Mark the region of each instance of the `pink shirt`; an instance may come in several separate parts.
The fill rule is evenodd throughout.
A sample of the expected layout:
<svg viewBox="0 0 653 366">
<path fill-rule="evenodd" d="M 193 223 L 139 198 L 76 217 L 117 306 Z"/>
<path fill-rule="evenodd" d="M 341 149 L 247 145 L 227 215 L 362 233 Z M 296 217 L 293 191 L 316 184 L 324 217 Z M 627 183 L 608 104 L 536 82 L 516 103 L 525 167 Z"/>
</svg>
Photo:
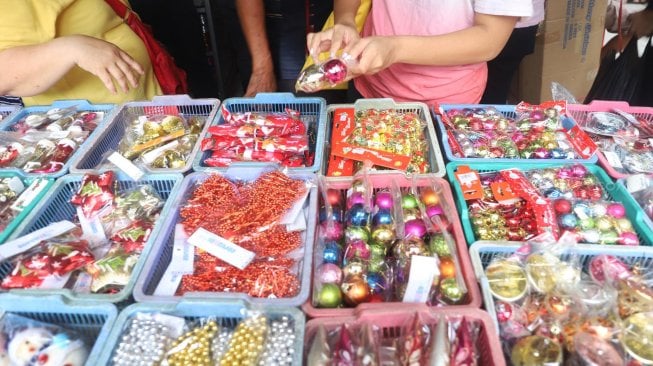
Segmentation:
<svg viewBox="0 0 653 366">
<path fill-rule="evenodd" d="M 532 0 L 374 0 L 362 33 L 363 36 L 412 35 L 420 36 L 445 34 L 468 28 L 473 25 L 475 12 L 498 15 L 521 16 L 532 16 Z M 365 98 L 391 97 L 398 101 L 419 101 L 431 104 L 435 102 L 444 103 L 478 103 L 483 93 L 487 77 L 486 63 L 443 67 L 406 64 L 395 64 L 374 75 L 362 76 L 355 79 L 355 86 Z"/>
</svg>

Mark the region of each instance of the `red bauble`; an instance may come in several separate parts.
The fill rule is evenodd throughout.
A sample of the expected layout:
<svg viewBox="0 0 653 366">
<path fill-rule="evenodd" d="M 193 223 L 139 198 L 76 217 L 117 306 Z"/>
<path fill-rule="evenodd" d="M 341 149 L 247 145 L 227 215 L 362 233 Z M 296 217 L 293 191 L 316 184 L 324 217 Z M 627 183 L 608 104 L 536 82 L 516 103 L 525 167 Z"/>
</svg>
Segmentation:
<svg viewBox="0 0 653 366">
<path fill-rule="evenodd" d="M 571 202 L 565 199 L 559 199 L 555 201 L 553 205 L 554 209 L 557 214 L 563 214 L 570 213 L 572 208 Z"/>
</svg>

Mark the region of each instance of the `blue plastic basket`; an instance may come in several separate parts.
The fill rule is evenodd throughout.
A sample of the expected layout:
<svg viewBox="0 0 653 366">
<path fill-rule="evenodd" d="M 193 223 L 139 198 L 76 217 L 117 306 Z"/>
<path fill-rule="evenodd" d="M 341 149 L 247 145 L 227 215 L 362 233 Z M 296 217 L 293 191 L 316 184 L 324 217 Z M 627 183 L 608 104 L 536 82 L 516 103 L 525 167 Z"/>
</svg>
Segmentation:
<svg viewBox="0 0 653 366">
<path fill-rule="evenodd" d="M 330 147 L 331 129 L 334 111 L 339 108 L 355 108 L 355 110 L 378 109 L 394 109 L 400 112 L 412 112 L 417 114 L 426 124 L 424 135 L 427 141 L 428 147 L 428 157 L 430 169 L 428 174 L 432 174 L 438 177 L 444 177 L 446 172 L 444 161 L 432 119 L 427 105 L 423 103 L 413 102 L 396 102 L 392 99 L 388 98 L 382 98 L 380 99 L 359 99 L 353 104 L 339 104 L 329 105 L 327 112 L 328 121 L 326 130 L 327 142 L 325 146 L 325 163 L 323 167 L 322 173 L 326 175 L 328 167 L 328 161 L 330 154 Z M 394 173 L 399 172 L 394 170 L 374 170 L 369 172 L 371 174 L 385 174 L 389 172 Z"/>
<path fill-rule="evenodd" d="M 22 169 L 16 168 L 5 168 L 2 170 L 11 171 L 15 171 L 26 177 L 48 177 L 57 178 L 67 174 L 70 168 L 75 165 L 77 160 L 81 157 L 85 148 L 92 144 L 92 140 L 104 129 L 113 113 L 115 106 L 114 104 L 93 104 L 85 100 L 64 100 L 60 101 L 55 101 L 52 105 L 44 106 L 34 106 L 22 108 L 8 118 L 4 119 L 0 125 L 0 131 L 9 131 L 11 127 L 27 116 L 34 113 L 43 113 L 53 108 L 63 108 L 76 107 L 78 111 L 89 111 L 104 112 L 104 117 L 94 130 L 69 158 L 61 170 L 54 173 L 25 173 Z"/>
<path fill-rule="evenodd" d="M 640 245 L 653 245 L 653 234 L 644 222 L 644 216 L 646 216 L 641 207 L 632 200 L 628 200 L 628 194 L 624 187 L 613 182 L 612 180 L 602 168 L 596 165 L 585 165 L 589 172 L 596 176 L 607 194 L 609 200 L 620 202 L 625 206 L 628 218 L 631 222 L 640 241 Z M 455 173 L 459 166 L 468 166 L 479 173 L 492 172 L 508 169 L 515 168 L 515 164 L 501 163 L 492 164 L 472 163 L 465 164 L 453 163 L 447 164 L 447 173 L 455 194 L 456 204 L 461 216 L 461 220 L 468 245 L 470 245 L 477 241 L 470 219 L 467 202 L 464 200 L 460 185 L 455 177 Z M 521 171 L 565 166 L 566 164 L 558 161 L 557 164 L 534 162 L 523 163 L 518 166 Z"/>
<path fill-rule="evenodd" d="M 626 187 L 626 183 L 625 179 L 618 179 L 617 182 L 622 190 L 624 190 L 625 194 L 624 201 L 627 201 L 629 205 L 638 206 L 641 208 L 641 206 L 635 199 Z M 642 218 L 648 229 L 649 235 L 653 236 L 653 220 L 644 212 L 642 212 Z M 653 179 L 651 176 L 649 179 Z"/>
<path fill-rule="evenodd" d="M 517 158 L 513 159 L 503 158 L 463 158 L 455 156 L 451 149 L 446 128 L 440 115 L 452 109 L 477 108 L 488 107 L 490 106 L 495 108 L 505 116 L 509 118 L 516 118 L 515 105 L 478 105 L 456 104 L 442 104 L 439 111 L 432 110 L 433 114 L 437 120 L 444 152 L 449 162 L 466 163 L 476 162 L 489 163 L 511 163 L 511 164 L 528 162 L 529 163 L 555 163 L 559 164 L 570 163 L 595 163 L 599 160 L 596 154 L 587 159 L 529 159 Z"/>
<path fill-rule="evenodd" d="M 144 115 L 146 110 L 160 108 L 164 114 L 166 107 L 176 107 L 182 117 L 200 116 L 206 117 L 205 124 L 198 140 L 186 161 L 184 167 L 175 169 L 171 168 L 157 168 L 145 167 L 141 168 L 147 173 L 185 173 L 191 169 L 194 157 L 199 152 L 201 139 L 217 112 L 220 102 L 216 99 L 192 99 L 186 95 L 174 95 L 172 96 L 157 96 L 151 101 L 128 102 L 120 106 L 102 131 L 96 135 L 90 144 L 80 152 L 80 156 L 71 167 L 71 173 L 86 173 L 97 169 L 104 161 L 109 150 L 117 151 L 119 145 L 124 136 L 127 129 L 133 118 L 140 115 Z"/>
<path fill-rule="evenodd" d="M 209 177 L 211 173 L 201 172 L 189 174 L 182 182 L 179 194 L 173 203 L 173 208 L 165 218 L 162 226 L 163 228 L 157 237 L 152 251 L 148 257 L 145 267 L 138 278 L 134 293 L 135 300 L 141 302 L 177 302 L 187 299 L 202 299 L 206 301 L 222 300 L 228 298 L 242 299 L 254 304 L 270 304 L 286 306 L 299 306 L 307 300 L 310 293 L 311 268 L 314 242 L 316 233 L 317 193 L 317 187 L 311 188 L 308 200 L 308 206 L 303 209 L 308 212 L 307 221 L 307 228 L 304 232 L 303 243 L 304 252 L 303 257 L 298 263 L 298 269 L 300 284 L 299 292 L 294 297 L 273 299 L 265 298 L 255 298 L 243 293 L 217 292 L 206 292 L 186 293 L 181 296 L 159 296 L 153 294 L 172 259 L 175 226 L 179 219 L 180 208 L 184 205 L 192 194 L 197 184 L 202 182 Z M 252 169 L 244 168 L 233 168 L 224 174 L 248 181 L 255 179 L 257 175 Z M 314 181 L 315 177 L 312 173 L 288 173 L 290 178 Z M 234 173 L 239 172 L 253 174 L 249 176 Z"/>
<path fill-rule="evenodd" d="M 216 302 L 194 301 L 184 301 L 177 304 L 163 303 L 140 303 L 131 305 L 123 310 L 118 317 L 96 364 L 101 365 L 108 365 L 118 344 L 121 336 L 132 318 L 138 313 L 163 313 L 169 315 L 183 317 L 188 321 L 193 321 L 207 317 L 212 317 L 217 321 L 219 326 L 234 329 L 242 319 L 246 317 L 248 312 L 261 313 L 273 320 L 288 317 L 293 323 L 295 338 L 293 346 L 294 351 L 292 365 L 302 365 L 302 360 L 305 326 L 305 318 L 303 313 L 294 307 L 263 306 L 249 305 L 244 302 L 235 300 L 224 300 Z"/>
<path fill-rule="evenodd" d="M 478 241 L 470 247 L 470 256 L 475 273 L 480 282 L 485 308 L 493 319 L 497 330 L 499 329 L 495 308 L 494 300 L 489 290 L 489 284 L 485 275 L 485 269 L 491 262 L 494 258 L 507 256 L 515 252 L 523 243 L 505 242 Z M 636 247 L 622 246 L 610 246 L 588 245 L 579 244 L 563 253 L 561 257 L 564 260 L 572 256 L 576 256 L 585 273 L 592 258 L 598 255 L 603 254 L 612 255 L 619 258 L 625 263 L 629 265 L 637 264 L 646 268 L 653 264 L 653 248 L 640 246 Z"/>
<path fill-rule="evenodd" d="M 260 93 L 252 98 L 228 98 L 221 105 L 232 113 L 252 112 L 265 113 L 280 113 L 290 109 L 300 112 L 300 118 L 306 125 L 309 136 L 309 150 L 314 153 L 314 161 L 312 166 L 294 168 L 290 167 L 288 171 L 316 173 L 320 171 L 323 163 L 326 125 L 326 103 L 323 98 L 313 97 L 296 97 L 290 93 Z M 193 163 L 193 171 L 225 171 L 229 168 L 213 167 L 208 166 L 203 162 L 212 155 L 212 151 L 205 151 L 197 154 Z M 257 168 L 270 164 L 265 162 L 235 162 L 230 167 L 250 167 Z M 219 112 L 211 125 L 219 125 L 224 124 L 224 119 Z M 210 137 L 209 132 L 203 137 Z M 314 139 L 310 138 L 315 135 Z"/>
<path fill-rule="evenodd" d="M 0 107 L 0 125 L 11 119 L 11 115 L 21 109 L 23 107 L 21 107 L 17 105 L 3 105 L 1 106 Z"/>
<path fill-rule="evenodd" d="M 45 187 L 32 201 L 28 206 L 11 220 L 0 234 L 0 244 L 4 243 L 18 226 L 32 210 L 39 201 L 48 191 L 54 182 L 54 179 L 45 179 Z M 6 172 L 0 171 L 0 178 L 20 177 L 27 188 L 33 179 L 31 178 L 25 178 L 16 172 Z"/>
<path fill-rule="evenodd" d="M 89 349 L 89 354 L 85 366 L 99 365 L 97 360 L 105 346 L 111 330 L 116 320 L 118 313 L 115 305 L 99 302 L 88 302 L 82 303 L 66 301 L 59 296 L 39 297 L 28 297 L 8 295 L 1 295 L 0 300 L 0 310 L 43 322 L 59 326 L 79 334 Z"/>
<path fill-rule="evenodd" d="M 170 214 L 171 206 L 179 191 L 180 184 L 183 177 L 181 174 L 166 174 L 146 175 L 137 183 L 122 174 L 118 174 L 116 179 L 117 190 L 121 191 L 146 184 L 151 185 L 155 190 L 166 202 L 160 214 L 161 219 L 157 221 L 147 242 L 133 270 L 130 280 L 122 290 L 113 294 L 90 294 L 76 293 L 68 289 L 41 290 L 37 289 L 13 289 L 8 292 L 15 294 L 38 296 L 57 294 L 74 300 L 85 301 L 103 301 L 116 303 L 128 300 L 131 294 L 137 278 L 150 252 L 159 231 L 163 229 L 162 219 Z M 10 238 L 13 239 L 42 228 L 54 222 L 65 220 L 72 221 L 76 214 L 76 208 L 69 202 L 72 195 L 76 193 L 80 187 L 83 175 L 74 174 L 59 178 L 49 192 L 47 197 L 41 200 L 19 227 L 15 231 Z M 0 264 L 0 280 L 4 279 L 10 272 L 14 266 L 8 260 Z"/>
</svg>

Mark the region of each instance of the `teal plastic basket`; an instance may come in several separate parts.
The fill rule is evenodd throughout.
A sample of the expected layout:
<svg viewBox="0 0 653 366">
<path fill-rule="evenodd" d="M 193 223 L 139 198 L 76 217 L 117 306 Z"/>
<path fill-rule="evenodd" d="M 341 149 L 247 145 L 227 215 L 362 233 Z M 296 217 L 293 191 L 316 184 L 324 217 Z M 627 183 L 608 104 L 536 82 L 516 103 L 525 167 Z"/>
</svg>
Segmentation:
<svg viewBox="0 0 653 366">
<path fill-rule="evenodd" d="M 476 105 L 470 104 L 442 104 L 439 110 L 432 109 L 432 112 L 438 123 L 443 149 L 446 157 L 449 162 L 464 163 L 502 163 L 521 164 L 525 162 L 532 163 L 553 163 L 558 164 L 581 163 L 589 163 L 593 164 L 597 162 L 598 158 L 597 154 L 592 155 L 589 159 L 529 159 L 517 158 L 513 159 L 503 158 L 464 158 L 455 156 L 452 151 L 445 125 L 442 120 L 441 114 L 453 109 L 462 109 L 491 107 L 495 108 L 505 116 L 509 118 L 515 118 L 517 115 L 515 111 L 516 105 L 484 105 L 480 104 Z"/>
<path fill-rule="evenodd" d="M 180 208 L 185 204 L 192 194 L 196 185 L 207 179 L 211 173 L 203 172 L 197 172 L 189 175 L 183 180 L 179 192 L 163 222 L 162 228 L 150 253 L 144 268 L 139 277 L 134 292 L 135 300 L 141 302 L 177 302 L 187 299 L 200 299 L 206 301 L 219 301 L 225 299 L 241 299 L 253 304 L 263 305 L 298 306 L 305 302 L 309 297 L 311 284 L 311 271 L 317 221 L 317 187 L 311 188 L 307 202 L 307 227 L 303 234 L 303 252 L 298 263 L 297 271 L 300 284 L 298 293 L 294 297 L 282 298 L 260 298 L 252 297 L 245 293 L 225 292 L 200 292 L 186 293 L 181 296 L 163 296 L 154 294 L 156 289 L 172 259 L 175 227 L 179 220 Z M 255 179 L 258 175 L 255 169 L 239 168 L 230 168 L 224 175 L 247 181 Z M 308 173 L 289 173 L 288 177 L 310 181 L 316 180 L 314 174 Z"/>
<path fill-rule="evenodd" d="M 147 242 L 132 272 L 130 280 L 122 290 L 113 294 L 76 293 L 69 289 L 53 289 L 49 290 L 31 289 L 13 289 L 8 292 L 20 295 L 43 296 L 57 294 L 73 300 L 84 301 L 102 301 L 114 303 L 122 302 L 129 299 L 138 276 L 151 250 L 159 231 L 163 229 L 162 221 L 170 212 L 172 203 L 178 193 L 180 184 L 183 177 L 181 174 L 154 174 L 144 176 L 138 183 L 121 174 L 116 175 L 117 191 L 121 191 L 146 184 L 151 185 L 155 190 L 166 202 Z M 72 195 L 76 193 L 80 187 L 83 175 L 68 175 L 59 179 L 50 190 L 47 197 L 39 202 L 31 213 L 15 231 L 10 238 L 14 239 L 47 226 L 51 223 L 66 220 L 72 221 L 76 214 L 76 208 L 69 202 Z M 0 264 L 0 281 L 10 273 L 13 268 L 11 261 L 6 261 Z"/>
<path fill-rule="evenodd" d="M 534 163 L 523 163 L 518 165 L 505 163 L 490 164 L 474 163 L 465 164 L 451 163 L 447 164 L 447 172 L 455 194 L 456 204 L 461 216 L 461 220 L 468 245 L 474 244 L 477 240 L 470 220 L 467 202 L 463 199 L 463 195 L 459 184 L 455 177 L 455 173 L 459 166 L 468 166 L 472 169 L 480 173 L 495 172 L 506 169 L 517 168 L 522 171 L 565 166 L 566 164 L 558 162 L 557 164 L 543 163 Z M 589 172 L 596 176 L 607 194 L 609 200 L 620 202 L 625 206 L 628 218 L 631 222 L 639 239 L 641 245 L 649 246 L 653 244 L 653 234 L 644 222 L 644 218 L 645 214 L 639 205 L 628 199 L 628 193 L 623 186 L 613 182 L 612 180 L 602 168 L 596 165 L 585 165 Z"/>
<path fill-rule="evenodd" d="M 63 100 L 55 101 L 52 105 L 44 106 L 34 106 L 22 108 L 8 118 L 2 120 L 0 124 L 0 131 L 10 131 L 11 127 L 27 116 L 34 113 L 43 113 L 53 108 L 65 108 L 76 107 L 78 111 L 87 111 L 104 112 L 104 117 L 94 130 L 69 158 L 61 170 L 53 173 L 25 173 L 22 169 L 14 168 L 7 168 L 1 169 L 7 171 L 15 171 L 27 177 L 48 177 L 57 178 L 67 174 L 69 170 L 83 154 L 83 150 L 94 143 L 90 142 L 102 131 L 106 128 L 107 123 L 111 118 L 113 114 L 115 106 L 114 104 L 93 104 L 85 100 Z"/>
<path fill-rule="evenodd" d="M 118 313 L 115 305 L 99 302 L 90 302 L 80 303 L 67 301 L 58 296 L 38 297 L 30 297 L 7 295 L 1 295 L 0 300 L 0 310 L 4 312 L 18 315 L 39 321 L 59 326 L 79 334 L 90 351 L 85 366 L 101 365 L 97 361 L 106 344 L 107 340 L 116 320 Z"/>
<path fill-rule="evenodd" d="M 118 317 L 105 343 L 101 354 L 97 361 L 96 365 L 109 365 L 122 334 L 128 326 L 131 319 L 138 313 L 161 313 L 184 318 L 188 321 L 194 321 L 203 318 L 210 317 L 216 320 L 219 326 L 234 329 L 249 313 L 256 314 L 263 314 L 271 320 L 287 317 L 293 323 L 295 338 L 293 345 L 293 360 L 292 365 L 301 365 L 304 339 L 305 318 L 303 313 L 294 307 L 264 306 L 258 306 L 235 300 L 223 300 L 218 302 L 195 301 L 184 301 L 177 304 L 165 303 L 139 303 L 131 305 L 123 310 Z"/>
<path fill-rule="evenodd" d="M 309 151 L 314 154 L 314 160 L 312 166 L 300 167 L 289 167 L 288 171 L 317 173 L 321 170 L 324 158 L 324 148 L 326 132 L 326 102 L 323 98 L 313 97 L 296 97 L 290 93 L 260 93 L 252 98 L 230 98 L 223 101 L 222 106 L 232 113 L 254 112 L 261 113 L 280 113 L 290 109 L 298 111 L 301 119 L 306 125 L 309 138 Z M 205 151 L 197 154 L 193 163 L 193 170 L 205 172 L 212 171 L 227 171 L 227 167 L 210 167 L 203 162 L 212 155 L 212 151 Z M 234 162 L 230 167 L 244 167 L 259 168 L 271 164 L 264 162 Z M 224 124 L 224 120 L 220 112 L 210 125 L 219 125 Z M 211 133 L 207 133 L 202 137 L 209 137 Z"/>
<path fill-rule="evenodd" d="M 445 173 L 445 165 L 433 122 L 427 105 L 423 103 L 413 102 L 396 102 L 390 98 L 381 98 L 377 99 L 359 99 L 353 104 L 337 104 L 329 105 L 327 109 L 327 116 L 328 120 L 326 132 L 327 140 L 325 147 L 325 161 L 322 172 L 325 176 L 328 168 L 328 162 L 331 149 L 330 144 L 333 115 L 336 109 L 341 108 L 355 108 L 355 110 L 380 109 L 395 109 L 396 111 L 405 113 L 410 112 L 416 113 L 425 122 L 424 137 L 428 145 L 428 159 L 430 168 L 427 174 L 432 174 L 438 177 L 444 177 Z M 390 170 L 371 170 L 369 174 L 404 173 L 403 171 Z"/>
<path fill-rule="evenodd" d="M 504 258 L 514 253 L 523 243 L 505 242 L 477 241 L 470 248 L 470 256 L 475 273 L 480 283 L 483 296 L 484 304 L 486 310 L 494 320 L 497 331 L 499 330 L 494 300 L 489 288 L 489 284 L 484 272 L 486 267 L 496 258 Z M 562 253 L 561 259 L 565 260 L 573 256 L 578 258 L 578 262 L 582 267 L 584 273 L 588 273 L 588 266 L 592 258 L 600 254 L 612 255 L 620 259 L 627 265 L 638 265 L 647 268 L 653 264 L 653 247 L 638 246 L 634 247 L 628 246 L 611 246 L 589 245 L 579 244 Z"/>
<path fill-rule="evenodd" d="M 11 220 L 0 234 L 0 244 L 4 243 L 19 225 L 48 191 L 54 182 L 54 179 L 45 178 L 45 187 L 32 201 L 28 206 Z M 34 178 L 25 178 L 17 172 L 8 172 L 0 171 L 0 178 L 20 177 L 27 188 Z"/>
<path fill-rule="evenodd" d="M 117 151 L 120 144 L 133 117 L 141 115 L 155 113 L 167 114 L 169 109 L 173 109 L 183 117 L 200 116 L 206 117 L 205 124 L 199 138 L 189 156 L 184 166 L 180 168 L 157 168 L 143 167 L 144 173 L 186 173 L 191 169 L 194 156 L 199 153 L 201 139 L 217 112 L 220 102 L 216 99 L 193 99 L 186 95 L 173 95 L 169 96 L 157 96 L 151 101 L 128 102 L 120 106 L 106 126 L 80 154 L 80 156 L 71 167 L 71 173 L 88 173 L 98 168 L 104 162 L 109 151 Z"/>
</svg>

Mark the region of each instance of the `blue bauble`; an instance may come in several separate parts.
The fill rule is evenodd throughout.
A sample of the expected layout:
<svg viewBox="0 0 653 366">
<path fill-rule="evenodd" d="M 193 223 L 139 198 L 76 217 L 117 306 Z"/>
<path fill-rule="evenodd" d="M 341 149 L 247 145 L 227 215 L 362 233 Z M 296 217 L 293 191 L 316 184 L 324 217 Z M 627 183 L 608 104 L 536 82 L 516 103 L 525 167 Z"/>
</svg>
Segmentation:
<svg viewBox="0 0 653 366">
<path fill-rule="evenodd" d="M 343 210 L 341 207 L 337 206 L 332 206 L 332 211 L 331 220 L 338 222 L 342 222 L 343 218 Z M 321 206 L 323 207 L 320 207 L 319 216 L 319 222 L 321 223 L 327 220 L 327 211 L 325 206 Z"/>
<path fill-rule="evenodd" d="M 379 209 L 377 213 L 373 216 L 373 224 L 376 228 L 376 226 L 387 225 L 391 225 L 393 222 L 393 218 L 392 213 L 390 210 L 386 209 Z"/>
<path fill-rule="evenodd" d="M 566 152 L 563 149 L 559 148 L 555 148 L 550 150 L 551 158 L 554 159 L 565 159 L 567 156 Z"/>
<path fill-rule="evenodd" d="M 570 213 L 569 214 L 565 214 L 560 216 L 559 219 L 559 224 L 561 228 L 571 230 L 571 229 L 575 229 L 578 223 L 578 219 L 577 218 L 574 214 Z"/>
<path fill-rule="evenodd" d="M 375 272 L 368 272 L 366 276 L 366 280 L 371 293 L 374 294 L 381 294 L 385 292 L 387 284 L 385 278 L 381 273 Z"/>
<path fill-rule="evenodd" d="M 369 214 L 365 208 L 363 204 L 354 204 L 347 212 L 346 216 L 348 225 L 353 226 L 357 226 L 361 227 L 363 226 L 367 226 L 369 222 Z"/>
<path fill-rule="evenodd" d="M 325 243 L 323 254 L 323 262 L 332 264 L 341 265 L 342 255 L 342 250 L 340 246 L 337 242 L 333 241 L 329 241 Z"/>
<path fill-rule="evenodd" d="M 584 202 L 577 202 L 577 203 L 573 205 L 573 211 L 579 218 L 592 217 L 592 210 L 588 204 Z"/>
<path fill-rule="evenodd" d="M 546 190 L 544 193 L 545 196 L 550 199 L 557 199 L 562 197 L 563 193 L 563 192 L 556 188 L 553 188 Z"/>
</svg>

